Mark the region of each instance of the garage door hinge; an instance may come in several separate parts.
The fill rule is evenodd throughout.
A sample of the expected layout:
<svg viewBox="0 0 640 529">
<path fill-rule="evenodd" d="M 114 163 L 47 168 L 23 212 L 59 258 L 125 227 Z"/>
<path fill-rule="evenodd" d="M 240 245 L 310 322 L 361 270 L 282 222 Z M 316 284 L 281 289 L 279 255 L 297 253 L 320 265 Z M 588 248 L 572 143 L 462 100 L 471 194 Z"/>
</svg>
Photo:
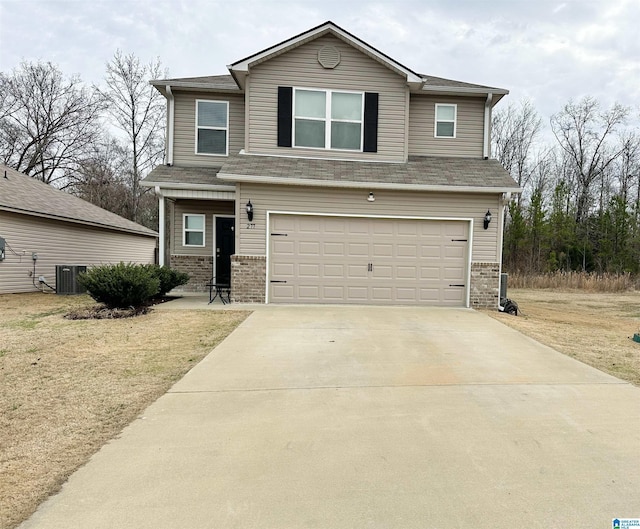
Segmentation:
<svg viewBox="0 0 640 529">
<path fill-rule="evenodd" d="M 466 239 L 452 239 L 452 242 L 468 242 L 468 240 Z"/>
<path fill-rule="evenodd" d="M 449 287 L 465 287 L 465 285 L 463 284 L 450 284 Z"/>
<path fill-rule="evenodd" d="M 288 234 L 284 233 L 271 233 L 271 236 L 288 236 Z"/>
<path fill-rule="evenodd" d="M 285 280 L 270 280 L 270 283 L 287 283 L 287 281 Z"/>
</svg>

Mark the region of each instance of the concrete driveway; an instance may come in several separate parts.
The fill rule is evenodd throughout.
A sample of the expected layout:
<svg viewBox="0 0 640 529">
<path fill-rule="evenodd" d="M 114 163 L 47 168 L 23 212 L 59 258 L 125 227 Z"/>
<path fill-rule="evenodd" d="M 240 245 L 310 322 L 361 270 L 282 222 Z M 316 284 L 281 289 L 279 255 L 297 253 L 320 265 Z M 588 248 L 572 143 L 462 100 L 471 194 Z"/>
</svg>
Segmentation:
<svg viewBox="0 0 640 529">
<path fill-rule="evenodd" d="M 21 527 L 54 529 L 350 528 L 609 528 L 614 517 L 640 517 L 640 389 L 559 354 L 480 313 L 464 309 L 353 307 L 267 307 L 255 311 L 233 334 L 71 478 L 60 493 L 49 500 Z"/>
</svg>

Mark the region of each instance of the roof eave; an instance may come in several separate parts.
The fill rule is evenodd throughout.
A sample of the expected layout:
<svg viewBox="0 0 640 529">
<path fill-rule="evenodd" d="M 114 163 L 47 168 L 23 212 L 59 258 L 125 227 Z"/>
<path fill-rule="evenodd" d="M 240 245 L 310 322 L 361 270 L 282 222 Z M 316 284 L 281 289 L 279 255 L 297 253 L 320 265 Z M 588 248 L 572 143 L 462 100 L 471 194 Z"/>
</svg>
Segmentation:
<svg viewBox="0 0 640 529">
<path fill-rule="evenodd" d="M 238 87 L 234 88 L 229 88 L 214 86 L 208 83 L 200 83 L 180 81 L 151 81 L 150 84 L 156 88 L 162 95 L 166 97 L 166 86 L 170 86 L 185 91 L 214 92 L 242 93 L 243 89 Z"/>
<path fill-rule="evenodd" d="M 379 182 L 340 181 L 318 180 L 309 179 L 250 175 L 240 175 L 229 173 L 218 173 L 218 178 L 225 180 L 250 183 L 289 185 L 319 187 L 332 187 L 366 189 L 384 189 L 441 192 L 498 194 L 503 193 L 521 193 L 523 189 L 516 186 L 511 187 L 503 186 L 492 187 L 482 186 L 465 186 L 418 184 L 410 184 Z"/>
<path fill-rule="evenodd" d="M 145 187 L 155 188 L 156 187 L 162 188 L 181 189 L 203 190 L 212 191 L 220 191 L 235 192 L 235 186 L 233 185 L 200 184 L 195 184 L 182 182 L 164 181 L 161 182 L 144 180 L 139 183 Z"/>
<path fill-rule="evenodd" d="M 486 95 L 490 93 L 499 99 L 510 93 L 505 89 L 486 87 L 463 87 L 441 86 L 434 86 L 424 85 L 420 91 L 423 93 L 428 92 L 426 93 L 441 95 Z"/>
</svg>

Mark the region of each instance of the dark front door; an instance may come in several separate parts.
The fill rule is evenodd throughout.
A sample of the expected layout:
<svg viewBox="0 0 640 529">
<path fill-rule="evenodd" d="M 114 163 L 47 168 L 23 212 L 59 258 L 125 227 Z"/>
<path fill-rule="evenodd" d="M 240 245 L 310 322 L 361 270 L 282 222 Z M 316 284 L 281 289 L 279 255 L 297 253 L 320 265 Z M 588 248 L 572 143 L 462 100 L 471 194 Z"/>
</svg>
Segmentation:
<svg viewBox="0 0 640 529">
<path fill-rule="evenodd" d="M 215 260 L 215 269 L 216 283 L 230 283 L 231 271 L 231 256 L 235 251 L 235 218 L 216 217 L 216 237 Z"/>
</svg>

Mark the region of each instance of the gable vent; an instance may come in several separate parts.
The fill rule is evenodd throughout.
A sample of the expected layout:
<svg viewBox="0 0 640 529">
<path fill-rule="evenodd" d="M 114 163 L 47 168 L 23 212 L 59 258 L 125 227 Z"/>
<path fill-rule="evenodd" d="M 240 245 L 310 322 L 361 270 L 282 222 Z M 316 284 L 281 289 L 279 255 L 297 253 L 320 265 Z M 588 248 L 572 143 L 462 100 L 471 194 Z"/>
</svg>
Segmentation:
<svg viewBox="0 0 640 529">
<path fill-rule="evenodd" d="M 318 52 L 318 61 L 324 68 L 328 69 L 332 69 L 336 67 L 340 62 L 341 58 L 339 50 L 334 46 L 322 46 Z"/>
</svg>

